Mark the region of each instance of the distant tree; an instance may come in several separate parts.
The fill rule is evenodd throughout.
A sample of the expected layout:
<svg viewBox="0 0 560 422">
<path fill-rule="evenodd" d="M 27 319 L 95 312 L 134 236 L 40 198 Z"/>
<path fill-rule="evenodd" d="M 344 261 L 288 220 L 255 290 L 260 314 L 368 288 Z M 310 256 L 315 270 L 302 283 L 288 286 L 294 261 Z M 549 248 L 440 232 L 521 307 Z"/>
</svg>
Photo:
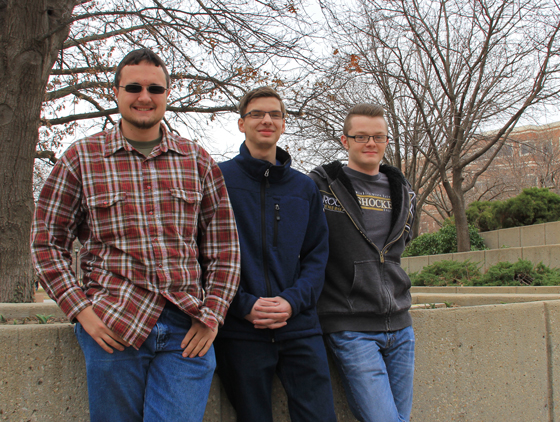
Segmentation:
<svg viewBox="0 0 560 422">
<path fill-rule="evenodd" d="M 557 98 L 560 88 L 558 81 L 560 12 L 556 3 L 544 0 L 502 1 L 485 0 L 469 2 L 455 0 L 417 1 L 359 0 L 354 9 L 324 0 L 322 4 L 336 51 L 343 57 L 352 79 L 356 73 L 361 75 L 362 83 L 370 83 L 381 93 L 385 84 L 379 84 L 379 78 L 403 88 L 399 95 L 412 102 L 420 118 L 407 123 L 424 136 L 412 138 L 414 154 L 419 154 L 436 168 L 452 209 L 456 224 L 459 251 L 471 250 L 465 213 L 465 193 L 472 188 L 499 152 L 510 133 L 526 111 L 534 105 Z M 476 160 L 478 169 L 467 175 L 464 170 Z M 498 128 L 490 135 L 481 136 L 490 127 Z M 402 115 L 407 110 L 397 110 Z"/>
<path fill-rule="evenodd" d="M 414 236 L 418 235 L 421 214 L 425 202 L 439 180 L 439 174 L 432 162 L 424 157 L 423 153 L 431 154 L 425 132 L 418 123 L 422 117 L 415 105 L 410 99 L 403 95 L 403 85 L 389 81 L 383 72 L 365 75 L 349 68 L 340 60 L 332 66 L 326 69 L 317 82 L 299 95 L 305 100 L 305 107 L 301 108 L 303 115 L 296 120 L 296 126 L 287 143 L 299 165 L 308 171 L 318 165 L 337 159 L 346 160 L 347 156 L 340 142 L 344 118 L 351 107 L 358 103 L 369 102 L 384 105 L 391 139 L 390 144 L 385 153 L 384 162 L 399 168 L 410 182 L 417 195 L 417 212 L 413 228 Z M 375 79 L 375 84 L 371 84 L 371 79 Z M 417 148 L 424 144 L 425 148 Z"/>
<path fill-rule="evenodd" d="M 291 78 L 280 78 L 280 70 L 289 64 L 295 81 L 303 71 L 292 58 L 304 63 L 313 63 L 312 53 L 303 51 L 302 40 L 306 26 L 298 0 L 261 2 L 212 0 L 138 0 L 133 2 L 124 0 L 0 0 L 0 113 L 0 302 L 24 302 L 33 300 L 32 275 L 28 242 L 33 208 L 34 158 L 56 161 L 53 149 L 69 136 L 80 136 L 91 127 L 102 129 L 116 124 L 117 109 L 111 90 L 115 66 L 126 53 L 134 48 L 149 47 L 162 56 L 172 75 L 172 89 L 165 123 L 172 131 L 182 122 L 196 128 L 197 120 L 190 117 L 193 113 L 205 113 L 211 120 L 221 113 L 233 111 L 238 100 L 245 90 L 255 84 L 266 84 L 289 88 Z M 199 126 L 199 132 L 191 132 L 189 136 L 200 134 L 204 127 Z"/>
</svg>

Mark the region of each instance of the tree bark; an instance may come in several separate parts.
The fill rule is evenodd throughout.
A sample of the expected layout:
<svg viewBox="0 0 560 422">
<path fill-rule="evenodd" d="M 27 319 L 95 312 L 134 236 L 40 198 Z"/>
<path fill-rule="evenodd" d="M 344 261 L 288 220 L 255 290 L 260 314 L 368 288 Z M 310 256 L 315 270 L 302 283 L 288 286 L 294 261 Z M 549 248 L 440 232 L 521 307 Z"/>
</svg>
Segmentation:
<svg viewBox="0 0 560 422">
<path fill-rule="evenodd" d="M 32 192 L 32 176 L 41 110 L 50 71 L 69 32 L 69 20 L 76 1 L 66 0 L 7 0 L 0 3 L 0 98 L 0 302 L 32 302 L 34 293 L 33 284 L 33 274 L 30 257 L 29 238 L 34 206 Z"/>
<path fill-rule="evenodd" d="M 466 215 L 466 209 L 463 188 L 463 167 L 458 166 L 452 170 L 452 185 L 446 177 L 443 184 L 452 206 L 457 235 L 457 248 L 458 252 L 466 252 L 471 250 L 470 238 L 468 228 L 468 223 Z"/>
</svg>

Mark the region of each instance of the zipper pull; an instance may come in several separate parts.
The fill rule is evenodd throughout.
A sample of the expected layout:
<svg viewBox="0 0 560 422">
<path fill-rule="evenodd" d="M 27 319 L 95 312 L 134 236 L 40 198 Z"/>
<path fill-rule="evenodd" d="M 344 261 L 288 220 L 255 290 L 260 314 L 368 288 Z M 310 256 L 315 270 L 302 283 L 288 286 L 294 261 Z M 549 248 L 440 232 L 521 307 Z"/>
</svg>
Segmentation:
<svg viewBox="0 0 560 422">
<path fill-rule="evenodd" d="M 269 172 L 270 168 L 267 168 L 264 174 L 265 179 L 266 183 L 266 188 L 269 188 L 270 186 L 268 176 L 269 178 Z"/>
<path fill-rule="evenodd" d="M 275 204 L 276 216 L 276 220 L 279 221 L 280 221 L 280 217 L 279 213 L 280 209 L 279 204 Z"/>
</svg>

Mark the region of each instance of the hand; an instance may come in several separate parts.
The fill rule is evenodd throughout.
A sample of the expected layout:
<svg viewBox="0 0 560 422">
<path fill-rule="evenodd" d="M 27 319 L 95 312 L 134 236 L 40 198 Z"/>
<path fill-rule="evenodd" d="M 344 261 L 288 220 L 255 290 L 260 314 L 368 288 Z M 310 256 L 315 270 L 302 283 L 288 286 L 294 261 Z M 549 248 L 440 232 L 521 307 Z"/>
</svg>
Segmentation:
<svg viewBox="0 0 560 422">
<path fill-rule="evenodd" d="M 281 327 L 287 325 L 287 321 L 292 315 L 292 308 L 288 301 L 281 297 L 277 296 L 272 298 L 259 298 L 255 303 L 250 314 L 246 315 L 245 319 L 249 320 L 253 324 L 256 329 L 276 329 Z"/>
<path fill-rule="evenodd" d="M 207 353 L 213 342 L 217 334 L 217 328 L 214 330 L 208 327 L 198 320 L 194 318 L 191 318 L 192 324 L 181 344 L 181 348 L 184 348 L 183 357 L 188 357 L 192 358 L 197 356 L 202 357 Z"/>
<path fill-rule="evenodd" d="M 112 347 L 122 352 L 125 347 L 129 347 L 131 345 L 125 341 L 117 334 L 108 328 L 93 310 L 91 306 L 88 306 L 75 317 L 85 330 L 99 345 L 104 350 L 109 353 L 113 353 Z"/>
</svg>

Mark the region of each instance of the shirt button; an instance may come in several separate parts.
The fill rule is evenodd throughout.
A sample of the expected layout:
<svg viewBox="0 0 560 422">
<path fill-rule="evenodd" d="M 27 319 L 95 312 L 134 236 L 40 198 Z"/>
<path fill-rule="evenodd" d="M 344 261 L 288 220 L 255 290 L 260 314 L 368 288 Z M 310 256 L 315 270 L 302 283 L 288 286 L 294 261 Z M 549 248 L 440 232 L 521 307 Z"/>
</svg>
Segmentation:
<svg viewBox="0 0 560 422">
<path fill-rule="evenodd" d="M 161 264 L 159 264 L 158 267 L 161 268 L 164 266 Z"/>
<path fill-rule="evenodd" d="M 151 211 L 148 213 L 151 215 L 153 215 L 153 212 Z"/>
<path fill-rule="evenodd" d="M 149 185 L 148 184 L 147 189 L 151 189 L 151 186 Z"/>
</svg>

